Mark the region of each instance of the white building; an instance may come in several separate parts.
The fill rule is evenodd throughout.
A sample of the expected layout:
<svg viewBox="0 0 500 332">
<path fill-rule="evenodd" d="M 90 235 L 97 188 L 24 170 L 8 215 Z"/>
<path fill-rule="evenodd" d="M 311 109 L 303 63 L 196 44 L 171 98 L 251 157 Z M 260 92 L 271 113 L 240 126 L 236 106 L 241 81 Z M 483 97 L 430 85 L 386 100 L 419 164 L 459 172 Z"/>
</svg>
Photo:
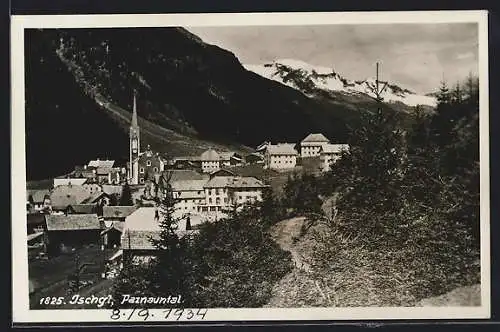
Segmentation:
<svg viewBox="0 0 500 332">
<path fill-rule="evenodd" d="M 177 200 L 175 207 L 176 208 L 175 215 L 177 217 L 182 217 L 186 215 L 196 214 L 200 212 L 200 206 L 205 204 L 205 192 L 204 185 L 207 183 L 208 179 L 202 179 L 200 180 L 183 180 L 173 181 L 171 184 L 173 193 L 173 197 Z"/>
<path fill-rule="evenodd" d="M 295 149 L 294 144 L 286 143 L 280 143 L 275 145 L 271 144 L 267 145 L 265 156 L 265 168 L 273 169 L 278 170 L 288 169 L 292 169 L 296 166 L 298 153 Z"/>
<path fill-rule="evenodd" d="M 87 182 L 82 185 L 82 187 L 90 194 L 88 195 L 92 195 L 96 193 L 102 192 L 102 187 L 100 184 L 93 182 Z"/>
<path fill-rule="evenodd" d="M 220 155 L 215 150 L 211 149 L 209 149 L 201 154 L 201 161 L 202 171 L 205 173 L 211 173 L 211 172 L 219 170 L 221 166 Z"/>
<path fill-rule="evenodd" d="M 324 136 L 323 134 L 319 133 L 312 133 L 302 140 L 300 144 L 300 149 L 301 157 L 316 157 L 320 155 L 321 147 L 330 143 L 329 139 Z"/>
<path fill-rule="evenodd" d="M 112 168 L 114 165 L 115 161 L 113 160 L 101 160 L 98 158 L 95 160 L 93 160 L 89 161 L 88 166 L 89 167 L 102 168 Z"/>
<path fill-rule="evenodd" d="M 321 169 L 324 173 L 325 172 L 329 171 L 332 164 L 336 162 L 341 156 L 342 151 L 349 151 L 349 144 L 327 144 L 322 146 L 320 151 Z"/>
<path fill-rule="evenodd" d="M 75 178 L 62 177 L 58 178 L 54 178 L 53 183 L 53 187 L 63 186 L 74 185 L 80 186 L 87 182 L 87 178 Z"/>
<path fill-rule="evenodd" d="M 262 190 L 267 187 L 263 182 L 253 177 L 227 176 L 215 176 L 208 181 L 204 186 L 205 192 L 205 204 L 200 206 L 201 212 L 210 215 L 216 219 L 227 216 L 228 212 L 235 207 L 237 208 L 247 203 L 253 203 L 262 200 Z"/>
</svg>

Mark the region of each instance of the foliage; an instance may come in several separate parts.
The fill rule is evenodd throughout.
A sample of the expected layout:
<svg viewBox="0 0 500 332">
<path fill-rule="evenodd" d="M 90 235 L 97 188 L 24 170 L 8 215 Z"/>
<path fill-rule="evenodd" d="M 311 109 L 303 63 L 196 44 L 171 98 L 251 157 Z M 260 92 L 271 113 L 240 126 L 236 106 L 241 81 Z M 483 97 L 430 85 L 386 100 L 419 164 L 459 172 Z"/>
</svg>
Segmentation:
<svg viewBox="0 0 500 332">
<path fill-rule="evenodd" d="M 335 164 L 326 178 L 330 186 L 330 194 L 338 193 L 337 207 L 340 212 L 335 222 L 319 240 L 314 262 L 315 270 L 320 275 L 341 275 L 351 269 L 345 266 L 363 265 L 372 288 L 367 294 L 384 289 L 384 296 L 391 292 L 410 302 L 418 299 L 443 293 L 461 285 L 479 282 L 479 160 L 478 121 L 479 117 L 477 84 L 469 77 L 465 89 L 457 84 L 451 92 L 443 82 L 438 98 L 439 103 L 434 114 L 427 114 L 416 108 L 410 128 L 406 132 L 401 131 L 398 123 L 378 112 L 367 118 L 362 126 L 353 132 L 350 142 L 350 150 Z M 393 290 L 385 286 L 387 276 L 399 282 Z M 389 304 L 399 305 L 403 303 L 386 298 Z M 374 265 L 369 262 L 381 262 L 387 263 Z M 352 262 L 345 262 L 347 256 Z M 343 237 L 350 241 L 340 241 Z"/>
<path fill-rule="evenodd" d="M 270 237 L 266 230 L 266 226 L 259 221 L 259 216 L 254 209 L 244 210 L 232 214 L 229 218 L 213 223 L 203 224 L 193 242 L 193 253 L 202 268 L 204 278 L 200 281 L 197 296 L 197 305 L 204 307 L 260 307 L 269 301 L 273 284 L 290 271 L 292 266 L 290 253 L 283 251 Z"/>
<path fill-rule="evenodd" d="M 134 205 L 133 203 L 131 190 L 129 185 L 127 182 L 123 187 L 122 192 L 120 198 L 119 205 L 122 206 L 130 206 Z"/>
</svg>

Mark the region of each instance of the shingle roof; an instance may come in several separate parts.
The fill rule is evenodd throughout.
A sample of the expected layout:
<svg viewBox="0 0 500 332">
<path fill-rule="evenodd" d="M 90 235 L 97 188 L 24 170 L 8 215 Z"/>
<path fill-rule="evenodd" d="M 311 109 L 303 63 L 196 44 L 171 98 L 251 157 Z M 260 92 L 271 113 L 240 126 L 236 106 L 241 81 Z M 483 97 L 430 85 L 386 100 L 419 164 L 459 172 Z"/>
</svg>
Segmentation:
<svg viewBox="0 0 500 332">
<path fill-rule="evenodd" d="M 204 186 L 207 182 L 206 178 L 201 180 L 183 180 L 171 181 L 172 190 L 175 191 L 198 191 L 203 190 Z"/>
<path fill-rule="evenodd" d="M 27 214 L 27 224 L 30 225 L 35 225 L 44 224 L 45 222 L 45 215 L 47 214 L 37 213 L 31 213 Z"/>
<path fill-rule="evenodd" d="M 63 178 L 55 178 L 54 181 L 54 187 L 61 185 L 83 185 L 87 180 L 87 178 L 69 178 L 65 177 Z"/>
<path fill-rule="evenodd" d="M 167 170 L 163 172 L 164 178 L 167 174 L 171 177 L 170 182 L 181 180 L 199 180 L 204 179 L 208 177 L 207 175 L 203 175 L 195 171 L 191 170 Z"/>
<path fill-rule="evenodd" d="M 78 204 L 82 203 L 85 200 L 90 196 L 86 189 L 81 186 L 73 186 L 75 185 L 67 186 L 59 186 L 54 188 L 50 195 L 51 204 L 53 208 L 65 208 L 69 205 Z"/>
<path fill-rule="evenodd" d="M 73 214 L 71 215 L 46 215 L 45 218 L 48 231 L 77 230 L 98 230 L 101 228 L 99 220 L 97 214 Z"/>
<path fill-rule="evenodd" d="M 312 133 L 302 140 L 302 142 L 329 142 L 329 139 L 324 136 L 323 134 L 319 133 Z"/>
<path fill-rule="evenodd" d="M 320 153 L 339 153 L 343 150 L 348 150 L 349 146 L 350 145 L 344 144 L 326 144 L 321 147 Z"/>
<path fill-rule="evenodd" d="M 116 194 L 121 194 L 123 189 L 123 186 L 119 185 L 113 185 L 103 184 L 102 187 L 102 191 L 105 193 L 109 195 Z"/>
<path fill-rule="evenodd" d="M 155 211 L 158 211 L 160 221 L 162 217 L 161 209 L 153 207 L 141 207 L 126 218 L 121 239 L 122 247 L 124 250 L 129 249 L 136 249 L 151 250 L 156 248 L 152 244 L 150 239 L 159 236 L 161 229 L 159 225 L 159 221 L 155 220 Z M 185 233 L 186 222 L 185 219 L 178 221 L 178 229 L 177 233 L 180 235 Z M 191 218 L 191 225 L 193 226 L 204 221 L 202 219 Z"/>
<path fill-rule="evenodd" d="M 46 195 L 49 195 L 50 197 L 50 190 L 46 189 L 37 190 L 33 190 L 29 189 L 28 191 L 27 189 L 27 200 L 29 200 L 30 195 L 32 196 L 34 203 L 41 203 L 43 202 Z"/>
<path fill-rule="evenodd" d="M 282 143 L 280 144 L 272 145 L 268 145 L 267 148 L 268 153 L 274 155 L 294 155 L 298 154 L 294 147 L 294 144 Z"/>
<path fill-rule="evenodd" d="M 99 175 L 107 175 L 113 171 L 113 168 L 111 167 L 97 167 L 96 172 Z"/>
<path fill-rule="evenodd" d="M 208 150 L 202 153 L 200 159 L 203 161 L 219 161 L 220 159 L 220 155 L 215 150 L 211 149 Z"/>
<path fill-rule="evenodd" d="M 96 203 L 97 200 L 102 196 L 107 196 L 109 195 L 102 191 L 100 192 L 95 192 L 90 195 L 87 195 L 89 196 L 80 203 L 83 203 L 88 204 L 92 203 Z"/>
<path fill-rule="evenodd" d="M 88 166 L 91 167 L 106 167 L 110 168 L 113 167 L 115 161 L 113 160 L 103 160 L 95 159 L 97 160 L 93 160 L 89 161 Z"/>
<path fill-rule="evenodd" d="M 75 213 L 84 214 L 90 214 L 95 213 L 96 204 L 74 204 L 69 206 L 73 209 Z"/>
<path fill-rule="evenodd" d="M 258 188 L 265 187 L 264 183 L 256 178 L 252 177 L 227 176 L 226 176 L 218 176 L 214 177 L 207 182 L 205 186 L 207 188 L 223 188 L 227 187 L 232 188 Z"/>
<path fill-rule="evenodd" d="M 138 208 L 135 206 L 104 206 L 103 209 L 103 217 L 106 218 L 124 218 L 128 216 L 136 210 Z"/>
</svg>

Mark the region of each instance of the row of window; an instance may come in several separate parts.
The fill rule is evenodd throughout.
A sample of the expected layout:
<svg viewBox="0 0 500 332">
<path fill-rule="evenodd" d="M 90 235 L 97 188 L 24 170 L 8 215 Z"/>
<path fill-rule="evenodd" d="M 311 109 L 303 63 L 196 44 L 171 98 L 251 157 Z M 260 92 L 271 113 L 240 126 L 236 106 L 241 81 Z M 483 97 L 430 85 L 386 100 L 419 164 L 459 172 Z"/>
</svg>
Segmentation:
<svg viewBox="0 0 500 332">
<path fill-rule="evenodd" d="M 145 170 L 142 166 L 139 171 L 142 175 L 145 171 Z M 153 170 L 154 172 L 158 172 L 158 167 L 154 167 Z"/>
</svg>

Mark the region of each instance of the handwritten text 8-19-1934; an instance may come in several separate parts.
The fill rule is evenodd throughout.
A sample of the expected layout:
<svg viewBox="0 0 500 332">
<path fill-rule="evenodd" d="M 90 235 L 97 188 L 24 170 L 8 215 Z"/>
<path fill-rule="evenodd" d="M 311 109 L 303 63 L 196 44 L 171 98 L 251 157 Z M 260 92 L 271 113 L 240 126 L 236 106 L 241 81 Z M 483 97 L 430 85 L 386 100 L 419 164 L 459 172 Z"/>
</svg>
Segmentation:
<svg viewBox="0 0 500 332">
<path fill-rule="evenodd" d="M 110 311 L 110 319 L 116 321 L 181 321 L 195 321 L 204 320 L 209 309 L 178 309 L 172 308 L 156 310 L 137 308 L 131 309 L 114 309 Z"/>
</svg>

